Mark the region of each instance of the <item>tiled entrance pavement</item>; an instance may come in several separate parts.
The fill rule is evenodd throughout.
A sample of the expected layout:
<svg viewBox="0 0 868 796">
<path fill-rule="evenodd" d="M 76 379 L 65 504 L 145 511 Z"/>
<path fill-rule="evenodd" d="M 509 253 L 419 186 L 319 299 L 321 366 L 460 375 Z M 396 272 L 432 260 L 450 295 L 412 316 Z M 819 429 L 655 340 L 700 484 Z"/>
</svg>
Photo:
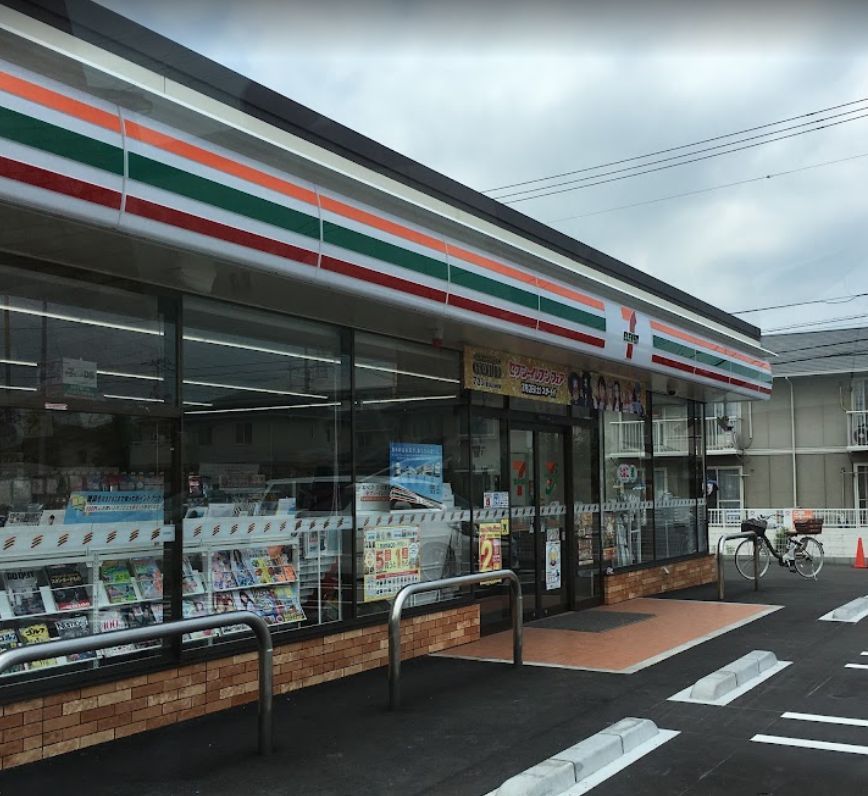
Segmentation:
<svg viewBox="0 0 868 796">
<path fill-rule="evenodd" d="M 590 609 L 584 613 L 624 613 L 646 615 L 639 621 L 633 621 L 598 632 L 538 627 L 531 623 L 524 626 L 524 664 L 602 671 L 628 674 L 653 664 L 669 656 L 748 623 L 779 609 L 779 606 L 708 602 L 668 599 L 638 598 L 614 605 Z M 512 630 L 486 636 L 477 641 L 438 654 L 442 657 L 512 662 Z"/>
</svg>

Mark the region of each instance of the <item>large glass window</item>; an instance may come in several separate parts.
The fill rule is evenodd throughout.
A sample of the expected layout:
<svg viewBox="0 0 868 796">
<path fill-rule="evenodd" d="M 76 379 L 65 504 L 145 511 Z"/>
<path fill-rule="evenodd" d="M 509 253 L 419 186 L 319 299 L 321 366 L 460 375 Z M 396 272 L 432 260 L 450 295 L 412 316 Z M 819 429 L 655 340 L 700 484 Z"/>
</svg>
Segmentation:
<svg viewBox="0 0 868 796">
<path fill-rule="evenodd" d="M 631 414 L 606 410 L 600 412 L 602 453 L 601 487 L 602 515 L 601 519 L 602 555 L 605 566 L 615 568 L 646 562 L 654 559 L 653 532 L 653 504 L 651 500 L 651 454 L 647 431 L 647 419 Z"/>
<path fill-rule="evenodd" d="M 361 614 L 385 610 L 387 601 L 405 584 L 468 572 L 470 565 L 469 465 L 467 459 L 467 406 L 460 401 L 460 358 L 458 353 L 368 334 L 356 334 L 354 370 L 356 403 L 355 430 L 357 544 L 360 555 L 358 570 L 358 601 Z M 435 592 L 416 596 L 416 604 L 434 601 L 447 595 Z"/>
<path fill-rule="evenodd" d="M 103 285 L 74 281 L 54 276 L 0 267 L 0 363 L 0 402 L 61 404 L 105 411 L 160 408 L 174 403 L 175 384 L 174 329 L 158 298 L 123 291 Z"/>
<path fill-rule="evenodd" d="M 695 403 L 671 396 L 655 395 L 652 402 L 656 544 L 656 558 L 670 558 L 697 552 L 697 526 L 700 492 L 697 475 L 701 467 L 701 419 Z"/>
<path fill-rule="evenodd" d="M 0 649 L 154 623 L 169 619 L 173 579 L 165 553 L 173 543 L 172 471 L 176 429 L 174 335 L 170 302 L 109 287 L 0 267 L 0 514 Z M 58 674 L 150 654 L 162 647 L 160 641 L 35 662 L 6 678 Z"/>
<path fill-rule="evenodd" d="M 349 356 L 342 351 L 341 334 L 334 328 L 249 309 L 194 299 L 185 301 L 183 343 L 185 520 L 183 569 L 185 617 L 244 608 L 260 614 L 274 627 L 286 630 L 349 618 L 348 550 L 352 500 L 349 431 Z M 243 629 L 232 628 L 187 640 L 211 644 L 220 635 L 231 639 Z"/>
</svg>

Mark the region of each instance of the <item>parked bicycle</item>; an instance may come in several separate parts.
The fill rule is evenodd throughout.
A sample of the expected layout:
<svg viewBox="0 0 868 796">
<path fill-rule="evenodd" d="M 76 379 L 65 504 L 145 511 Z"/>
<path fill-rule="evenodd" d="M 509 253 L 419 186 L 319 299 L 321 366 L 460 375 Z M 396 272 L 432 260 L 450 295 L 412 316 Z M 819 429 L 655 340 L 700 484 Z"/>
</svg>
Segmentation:
<svg viewBox="0 0 868 796">
<path fill-rule="evenodd" d="M 759 577 L 763 577 L 769 568 L 772 557 L 792 572 L 797 572 L 805 578 L 816 578 L 822 568 L 824 561 L 824 552 L 822 543 L 813 536 L 822 532 L 823 519 L 794 520 L 794 530 L 786 530 L 787 548 L 781 555 L 766 535 L 766 530 L 770 528 L 769 517 L 761 516 L 744 520 L 741 524 L 741 532 L 755 532 L 756 539 L 745 538 L 736 548 L 733 560 L 740 575 L 749 580 L 754 580 L 754 545 L 758 543 Z"/>
</svg>

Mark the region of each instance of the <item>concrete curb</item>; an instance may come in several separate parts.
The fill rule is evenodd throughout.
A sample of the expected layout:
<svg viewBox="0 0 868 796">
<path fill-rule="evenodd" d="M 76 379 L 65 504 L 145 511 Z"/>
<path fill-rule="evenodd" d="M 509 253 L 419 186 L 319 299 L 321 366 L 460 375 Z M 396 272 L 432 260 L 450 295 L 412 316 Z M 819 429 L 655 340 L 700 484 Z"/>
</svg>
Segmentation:
<svg viewBox="0 0 868 796">
<path fill-rule="evenodd" d="M 704 704 L 721 705 L 727 704 L 756 685 L 789 665 L 789 662 L 778 660 L 773 652 L 761 650 L 756 650 L 741 657 L 695 682 L 693 686 L 683 690 L 671 697 L 669 701 L 680 701 Z"/>
<path fill-rule="evenodd" d="M 570 789 L 582 780 L 655 738 L 660 732 L 655 723 L 647 719 L 628 717 L 616 723 L 527 770 L 505 781 L 494 793 L 498 796 L 556 796 Z"/>
<path fill-rule="evenodd" d="M 858 622 L 868 614 L 868 596 L 863 596 L 853 600 L 825 615 L 821 619 L 828 621 Z"/>
</svg>

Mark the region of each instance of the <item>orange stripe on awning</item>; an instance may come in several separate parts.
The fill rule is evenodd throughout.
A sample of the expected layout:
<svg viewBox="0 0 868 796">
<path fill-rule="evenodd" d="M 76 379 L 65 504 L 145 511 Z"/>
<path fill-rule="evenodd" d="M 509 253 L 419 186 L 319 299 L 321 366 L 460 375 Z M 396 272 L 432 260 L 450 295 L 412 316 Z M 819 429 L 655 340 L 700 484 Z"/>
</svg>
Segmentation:
<svg viewBox="0 0 868 796">
<path fill-rule="evenodd" d="M 87 104 L 5 72 L 0 71 L 0 89 L 14 95 L 114 132 L 121 133 L 120 120 L 117 115 Z"/>
<path fill-rule="evenodd" d="M 766 362 L 751 357 L 736 350 L 707 341 L 675 328 L 669 326 L 658 321 L 651 320 L 651 329 L 659 331 L 684 341 L 704 348 L 709 349 L 728 357 L 734 358 L 760 368 L 767 371 L 771 371 L 770 365 Z"/>
<path fill-rule="evenodd" d="M 537 280 L 539 287 L 547 290 L 561 296 L 604 312 L 605 306 L 603 302 L 573 289 L 563 286 L 557 284 L 544 279 L 538 278 Z"/>
<path fill-rule="evenodd" d="M 397 223 L 360 209 L 341 201 L 325 196 L 321 196 L 321 204 L 323 209 L 328 210 L 344 217 L 352 219 L 387 233 L 435 250 L 441 253 L 446 253 L 446 246 L 445 242 L 431 236 L 406 227 Z"/>
<path fill-rule="evenodd" d="M 235 176 L 268 189 L 313 205 L 317 205 L 317 196 L 315 192 L 213 152 L 125 119 L 124 126 L 126 134 L 139 141 L 180 156 L 216 170 Z"/>
<path fill-rule="evenodd" d="M 456 246 L 450 245 L 447 247 L 449 254 L 465 261 L 479 266 L 485 269 L 530 285 L 538 287 L 538 279 L 533 275 L 478 254 Z"/>
</svg>

